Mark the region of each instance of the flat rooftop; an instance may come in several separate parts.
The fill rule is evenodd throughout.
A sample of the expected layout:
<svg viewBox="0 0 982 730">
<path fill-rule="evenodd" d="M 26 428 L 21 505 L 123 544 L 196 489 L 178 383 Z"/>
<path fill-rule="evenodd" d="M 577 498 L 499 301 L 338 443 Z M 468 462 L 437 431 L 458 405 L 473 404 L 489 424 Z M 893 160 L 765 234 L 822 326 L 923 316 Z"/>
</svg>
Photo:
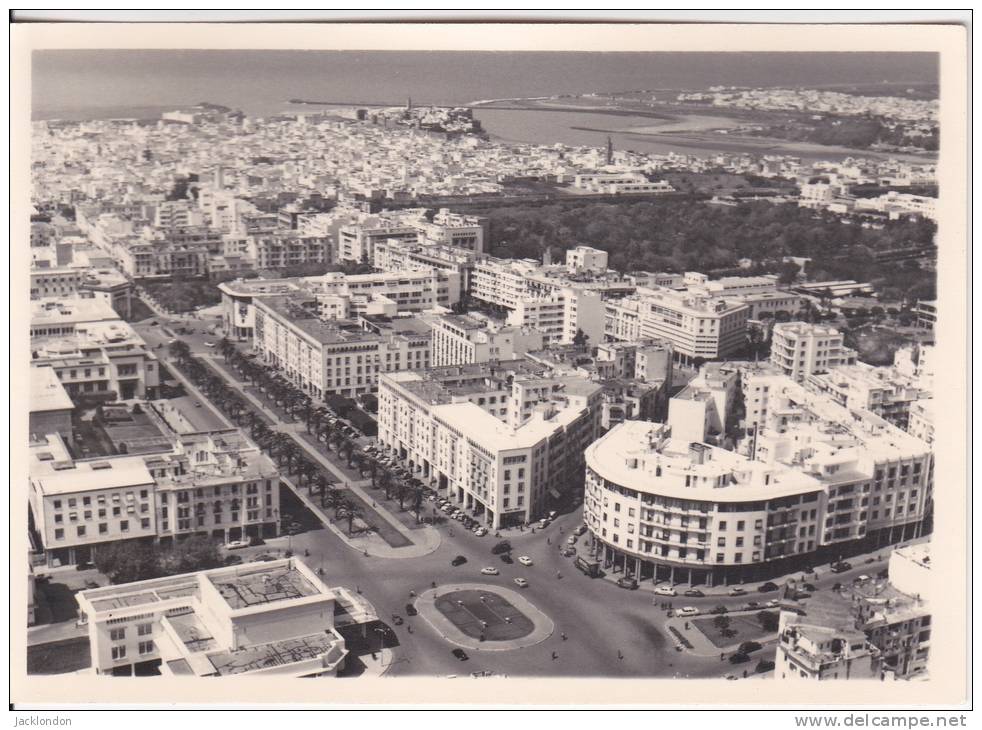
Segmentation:
<svg viewBox="0 0 982 730">
<path fill-rule="evenodd" d="M 134 488 L 152 486 L 154 481 L 141 456 L 114 457 L 89 461 L 67 462 L 44 461 L 39 453 L 37 460 L 31 464 L 31 476 L 39 491 L 46 496 L 128 487 Z"/>
<path fill-rule="evenodd" d="M 327 654 L 340 659 L 344 652 L 344 641 L 333 634 L 326 631 L 295 638 L 250 646 L 242 647 L 235 651 L 219 651 L 208 655 L 209 660 L 219 675 L 226 676 L 297 663 L 314 659 Z"/>
<path fill-rule="evenodd" d="M 234 609 L 246 608 L 305 597 L 319 593 L 318 589 L 291 565 L 263 568 L 246 572 L 215 575 L 208 575 L 208 579 L 212 582 L 229 605 Z"/>
<path fill-rule="evenodd" d="M 29 404 L 31 413 L 64 410 L 72 410 L 74 406 L 73 402 L 52 367 L 31 367 L 31 388 Z"/>
</svg>

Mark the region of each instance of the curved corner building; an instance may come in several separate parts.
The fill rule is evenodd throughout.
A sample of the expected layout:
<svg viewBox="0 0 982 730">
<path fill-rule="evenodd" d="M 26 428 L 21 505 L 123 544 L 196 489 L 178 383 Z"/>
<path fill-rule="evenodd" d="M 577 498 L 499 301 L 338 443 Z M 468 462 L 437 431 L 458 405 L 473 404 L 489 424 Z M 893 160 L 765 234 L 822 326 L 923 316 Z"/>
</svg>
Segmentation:
<svg viewBox="0 0 982 730">
<path fill-rule="evenodd" d="M 663 424 L 630 420 L 617 426 L 586 449 L 586 486 L 584 516 L 598 558 L 606 569 L 640 578 L 710 586 L 763 579 L 801 569 L 812 563 L 835 559 L 919 534 L 929 491 L 930 452 L 916 449 L 898 463 L 895 454 L 875 455 L 859 440 L 847 443 L 840 432 L 832 445 L 819 439 L 803 445 L 792 435 L 795 446 L 782 452 L 782 463 L 767 455 L 754 460 L 714 446 L 670 437 L 671 429 Z M 890 518 L 890 509 L 871 509 L 873 500 L 894 505 L 898 515 Z"/>
</svg>

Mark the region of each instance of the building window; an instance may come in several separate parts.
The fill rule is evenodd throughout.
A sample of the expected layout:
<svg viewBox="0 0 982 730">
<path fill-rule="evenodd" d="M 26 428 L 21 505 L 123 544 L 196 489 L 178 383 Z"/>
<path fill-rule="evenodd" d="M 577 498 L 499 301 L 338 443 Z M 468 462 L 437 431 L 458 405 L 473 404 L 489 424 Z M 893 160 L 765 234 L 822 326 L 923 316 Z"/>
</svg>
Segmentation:
<svg viewBox="0 0 982 730">
<path fill-rule="evenodd" d="M 106 534 L 108 531 L 108 527 L 107 523 L 100 523 L 98 527 L 99 534 Z"/>
<path fill-rule="evenodd" d="M 110 630 L 110 641 L 120 641 L 125 640 L 125 636 L 126 628 L 115 628 Z"/>
<path fill-rule="evenodd" d="M 80 537 L 84 537 L 86 533 L 86 530 L 85 526 L 78 526 L 77 529 L 77 536 Z"/>
<path fill-rule="evenodd" d="M 139 643 L 139 653 L 142 655 L 153 653 L 155 650 L 154 642 L 152 640 L 148 641 L 144 641 Z"/>
<path fill-rule="evenodd" d="M 56 528 L 58 529 L 55 529 L 55 539 L 58 540 L 64 539 L 64 529 L 60 528 Z"/>
<path fill-rule="evenodd" d="M 123 532 L 128 532 L 129 530 L 129 524 L 128 520 L 124 520 L 120 521 L 120 530 Z"/>
</svg>

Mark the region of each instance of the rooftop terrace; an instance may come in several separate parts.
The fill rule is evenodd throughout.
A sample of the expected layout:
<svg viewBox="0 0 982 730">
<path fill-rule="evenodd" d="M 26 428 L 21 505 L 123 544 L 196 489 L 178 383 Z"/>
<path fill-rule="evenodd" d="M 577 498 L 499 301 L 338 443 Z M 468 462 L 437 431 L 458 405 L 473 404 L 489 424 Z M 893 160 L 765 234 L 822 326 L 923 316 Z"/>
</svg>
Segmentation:
<svg viewBox="0 0 982 730">
<path fill-rule="evenodd" d="M 295 599 L 317 594 L 318 589 L 291 565 L 268 568 L 263 568 L 246 572 L 208 576 L 228 604 L 234 609 L 246 608 L 275 602 Z"/>
</svg>

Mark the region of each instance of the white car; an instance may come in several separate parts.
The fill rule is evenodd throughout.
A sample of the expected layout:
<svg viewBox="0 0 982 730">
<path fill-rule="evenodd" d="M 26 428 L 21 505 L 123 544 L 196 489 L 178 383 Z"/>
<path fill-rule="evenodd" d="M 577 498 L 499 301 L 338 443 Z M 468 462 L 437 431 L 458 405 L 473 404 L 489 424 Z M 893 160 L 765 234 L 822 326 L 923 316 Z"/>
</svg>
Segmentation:
<svg viewBox="0 0 982 730">
<path fill-rule="evenodd" d="M 514 582 L 518 587 L 523 588 L 527 588 L 529 584 L 525 578 L 519 577 L 514 578 Z"/>
<path fill-rule="evenodd" d="M 685 617 L 697 615 L 699 613 L 698 609 L 694 607 L 689 606 L 681 608 L 677 611 L 677 615 L 681 617 Z"/>
<path fill-rule="evenodd" d="M 670 586 L 660 585 L 653 590 L 656 595 L 668 596 L 673 597 L 677 595 L 675 589 Z"/>
<path fill-rule="evenodd" d="M 575 545 L 577 542 L 578 538 L 576 535 L 572 535 L 568 537 L 567 542 L 568 545 Z"/>
<path fill-rule="evenodd" d="M 763 604 L 767 607 L 777 607 L 780 603 L 778 599 L 772 599 Z"/>
<path fill-rule="evenodd" d="M 488 533 L 487 529 L 483 527 L 478 527 L 474 532 L 475 536 L 482 537 L 488 534 Z"/>
<path fill-rule="evenodd" d="M 245 540 L 238 540 L 234 541 L 231 541 L 225 544 L 225 548 L 228 550 L 234 550 L 241 549 L 249 547 L 249 541 Z"/>
<path fill-rule="evenodd" d="M 499 570 L 495 567 L 488 567 L 482 568 L 480 572 L 484 575 L 495 576 L 499 575 Z"/>
<path fill-rule="evenodd" d="M 533 566 L 533 560 L 528 556 L 523 555 L 518 558 L 519 563 L 524 566 Z"/>
</svg>

